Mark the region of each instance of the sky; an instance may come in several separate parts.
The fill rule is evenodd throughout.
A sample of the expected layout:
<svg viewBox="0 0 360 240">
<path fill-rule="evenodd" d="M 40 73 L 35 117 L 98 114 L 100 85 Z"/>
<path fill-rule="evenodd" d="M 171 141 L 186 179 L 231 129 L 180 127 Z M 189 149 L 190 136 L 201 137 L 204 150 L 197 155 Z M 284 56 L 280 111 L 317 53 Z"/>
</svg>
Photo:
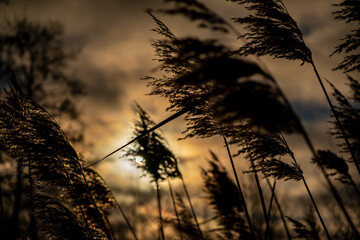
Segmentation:
<svg viewBox="0 0 360 240">
<path fill-rule="evenodd" d="M 151 90 L 141 78 L 154 73 L 158 67 L 151 44 L 157 37 L 151 30 L 154 26 L 151 18 L 145 13 L 145 9 L 163 6 L 160 0 L 104 0 L 100 1 L 70 0 L 57 1 L 53 0 L 11 0 L 9 5 L 0 4 L 0 20 L 25 17 L 33 21 L 44 22 L 54 20 L 62 22 L 65 29 L 64 38 L 67 49 L 81 49 L 80 53 L 75 61 L 69 64 L 71 73 L 79 77 L 86 85 L 88 94 L 80 104 L 80 111 L 87 125 L 86 138 L 92 145 L 85 155 L 86 159 L 99 159 L 131 139 L 133 121 L 136 116 L 134 110 L 134 102 L 139 103 L 158 123 L 171 114 L 165 110 L 168 105 L 165 99 L 146 95 Z M 336 147 L 337 142 L 328 134 L 330 114 L 324 97 L 310 65 L 300 66 L 300 62 L 292 62 L 264 57 L 262 59 L 275 77 L 302 120 L 317 148 Z M 304 40 L 311 50 L 321 76 L 329 80 L 347 95 L 348 90 L 344 83 L 346 78 L 343 73 L 331 71 L 344 55 L 329 56 L 339 41 L 352 27 L 336 21 L 330 13 L 336 9 L 331 4 L 339 2 L 324 0 L 283 0 L 288 10 L 298 24 L 304 35 Z M 185 127 L 184 119 L 177 119 L 162 128 L 163 133 L 174 153 L 180 160 L 185 179 L 193 183 L 192 193 L 197 194 L 203 184 L 199 179 L 201 167 L 206 167 L 205 159 L 210 158 L 209 149 L 217 153 L 227 167 L 226 154 L 221 138 L 204 139 L 192 139 L 184 141 L 177 141 Z M 100 164 L 96 168 L 111 186 L 136 184 L 148 188 L 147 179 L 137 180 L 140 172 L 132 166 L 118 153 Z M 322 182 L 312 177 L 320 173 L 309 163 L 311 156 L 300 136 L 289 136 L 289 141 L 313 188 L 323 188 Z M 183 18 L 158 15 L 177 36 L 216 36 L 204 30 L 198 30 L 194 24 Z M 247 12 L 238 5 L 222 0 L 208 0 L 203 2 L 227 19 L 243 16 Z M 241 46 L 241 42 L 234 35 L 220 36 L 225 43 L 235 46 Z M 287 190 L 295 195 L 302 194 L 301 186 L 289 184 Z M 246 170 L 248 164 L 239 158 L 238 171 Z M 240 25 L 233 24 L 240 32 L 244 31 Z"/>
</svg>

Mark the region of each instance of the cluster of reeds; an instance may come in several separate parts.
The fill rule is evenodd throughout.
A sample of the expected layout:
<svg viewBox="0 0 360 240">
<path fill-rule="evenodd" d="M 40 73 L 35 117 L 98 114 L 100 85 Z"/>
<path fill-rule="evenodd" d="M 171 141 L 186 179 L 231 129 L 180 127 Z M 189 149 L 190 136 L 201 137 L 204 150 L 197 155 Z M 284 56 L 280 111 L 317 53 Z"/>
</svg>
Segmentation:
<svg viewBox="0 0 360 240">
<path fill-rule="evenodd" d="M 80 156 L 72 147 L 65 135 L 45 110 L 34 102 L 24 97 L 16 86 L 15 80 L 12 88 L 0 103 L 1 138 L 8 154 L 18 161 L 29 191 L 31 210 L 30 216 L 37 219 L 33 224 L 40 223 L 41 232 L 51 239 L 116 239 L 104 210 L 117 207 L 124 217 L 133 236 L 137 240 L 136 233 L 104 181 L 91 167 L 130 145 L 124 155 L 146 174 L 156 186 L 159 233 L 158 239 L 166 240 L 165 225 L 172 225 L 178 239 L 275 239 L 278 235 L 285 239 L 322 239 L 360 239 L 358 218 L 349 211 L 349 205 L 358 206 L 360 197 L 359 185 L 353 175 L 359 173 L 360 111 L 357 107 L 360 101 L 360 83 L 354 78 L 348 75 L 349 85 L 353 94 L 350 101 L 330 83 L 336 104 L 332 103 L 316 68 L 310 48 L 306 45 L 301 31 L 281 0 L 230 0 L 249 10 L 250 15 L 233 19 L 234 23 L 242 24 L 247 33 L 242 34 L 228 21 L 202 3 L 196 0 L 166 0 L 167 6 L 161 9 L 147 11 L 156 25 L 153 30 L 163 38 L 152 43 L 161 66 L 161 77 L 148 76 L 144 78 L 152 88 L 151 94 L 166 98 L 170 104 L 169 110 L 175 113 L 157 125 L 140 106 L 135 106 L 139 117 L 135 122 L 133 139 L 103 158 L 84 167 Z M 341 145 L 344 157 L 338 156 L 336 149 L 328 150 L 315 149 L 310 138 L 299 117 L 275 79 L 259 58 L 258 63 L 247 60 L 247 55 L 266 56 L 299 61 L 303 64 L 310 64 L 329 104 L 333 119 L 331 133 L 342 141 Z M 223 139 L 234 177 L 230 177 L 217 157 L 213 152 L 209 169 L 202 168 L 206 198 L 213 213 L 215 224 L 204 230 L 194 207 L 176 157 L 170 150 L 158 128 L 183 115 L 187 124 L 183 140 L 194 137 L 207 138 L 219 136 Z M 327 194 L 333 198 L 348 231 L 341 236 L 333 229 L 329 228 L 329 214 L 318 207 L 319 201 L 311 191 L 299 162 L 287 141 L 289 134 L 301 135 L 312 154 L 311 162 L 318 167 L 329 189 Z M 201 27 L 227 34 L 233 33 L 244 43 L 235 50 L 217 39 L 201 39 L 194 37 L 178 38 L 154 13 L 181 15 L 197 23 Z M 276 192 L 278 180 L 302 182 L 312 208 L 308 211 L 306 203 L 300 206 L 307 215 L 304 221 L 287 215 Z M 244 190 L 240 175 L 237 171 L 235 157 L 245 159 L 250 168 L 245 172 L 254 178 L 263 225 L 256 221 Z M 359 47 L 359 28 L 351 32 L 336 49 L 333 54 L 344 52 L 349 54 L 337 68 L 350 72 L 359 72 L 359 54 L 354 53 Z M 335 18 L 349 22 L 359 21 L 360 8 L 357 1 L 345 0 L 336 6 Z M 174 220 L 163 220 L 160 185 L 162 181 L 167 181 L 174 212 Z M 188 208 L 179 193 L 174 191 L 172 184 L 173 179 L 180 179 L 188 202 Z M 275 204 L 283 228 L 282 234 L 275 235 L 274 221 L 275 209 Z M 339 191 L 350 185 L 354 197 L 345 201 Z M 14 229 L 5 229 L 11 239 L 15 239 Z M 262 185 L 261 176 L 266 180 L 268 191 Z M 353 165 L 359 172 L 349 171 Z M 230 150 L 230 145 L 237 150 L 234 154 Z M 270 199 L 266 199 L 265 192 L 270 193 Z"/>
<path fill-rule="evenodd" d="M 353 118 L 357 116 L 357 112 L 341 93 L 333 87 L 336 100 L 340 106 L 334 106 L 325 88 L 322 80 L 316 68 L 311 51 L 307 46 L 300 30 L 282 1 L 246 1 L 236 0 L 232 2 L 245 6 L 251 13 L 248 17 L 233 18 L 234 22 L 242 24 L 247 32 L 242 35 L 219 15 L 198 1 L 169 0 L 170 6 L 159 10 L 157 12 L 173 15 L 179 14 L 199 23 L 199 26 L 224 33 L 233 32 L 245 43 L 235 51 L 224 45 L 218 39 L 177 38 L 173 32 L 150 11 L 148 11 L 157 26 L 154 31 L 165 38 L 153 43 L 163 73 L 162 77 L 145 77 L 154 90 L 150 93 L 167 98 L 170 103 L 169 110 L 177 112 L 173 116 L 184 114 L 188 125 L 184 139 L 195 136 L 205 138 L 218 135 L 223 137 L 236 178 L 238 191 L 241 197 L 239 201 L 244 209 L 251 238 L 257 238 L 247 210 L 245 201 L 228 144 L 236 145 L 240 149 L 234 156 L 241 155 L 251 163 L 249 173 L 254 174 L 266 225 L 265 238 L 271 238 L 268 212 L 259 179 L 259 172 L 266 178 L 302 181 L 317 215 L 327 239 L 332 239 L 324 219 L 310 190 L 299 164 L 283 134 L 293 133 L 302 135 L 313 155 L 312 162 L 318 166 L 327 182 L 330 191 L 342 212 L 352 232 L 354 238 L 360 238 L 358 230 L 330 176 L 336 175 L 340 182 L 351 185 L 356 195 L 359 190 L 348 170 L 348 163 L 329 150 L 316 150 L 310 138 L 286 97 L 270 73 L 264 70 L 257 64 L 240 57 L 251 55 L 261 56 L 267 55 L 311 64 L 328 102 L 334 118 L 334 134 L 344 140 L 344 151 L 350 155 L 350 161 L 359 169 L 355 134 L 354 128 L 359 124 L 350 124 Z M 342 9 L 334 13 L 337 17 L 348 22 L 355 21 L 359 10 L 353 1 L 345 1 L 339 5 Z M 343 51 L 350 52 L 358 49 L 357 30 L 354 30 L 337 49 L 334 53 Z M 348 63 L 347 67 L 338 67 L 349 71 L 356 71 L 356 61 L 344 60 Z M 306 236 L 301 229 L 305 226 L 293 219 L 292 220 L 299 235 Z M 350 77 L 354 88 L 357 81 Z M 272 200 L 276 195 L 272 187 Z M 288 229 L 287 238 L 291 238 Z M 283 161 L 286 156 L 290 161 Z"/>
</svg>

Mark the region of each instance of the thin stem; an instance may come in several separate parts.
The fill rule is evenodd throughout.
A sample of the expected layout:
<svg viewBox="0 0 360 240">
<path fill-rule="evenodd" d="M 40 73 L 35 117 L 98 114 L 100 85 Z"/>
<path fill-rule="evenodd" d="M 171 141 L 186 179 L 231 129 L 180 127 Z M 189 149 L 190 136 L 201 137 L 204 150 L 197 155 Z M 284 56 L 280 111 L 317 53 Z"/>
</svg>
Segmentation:
<svg viewBox="0 0 360 240">
<path fill-rule="evenodd" d="M 317 207 L 316 203 L 306 182 L 301 169 L 295 158 L 294 154 L 290 151 L 290 153 L 289 154 L 292 159 L 295 166 L 297 166 L 299 172 L 301 172 L 301 178 L 303 182 L 308 194 L 315 209 L 320 221 L 323 228 L 326 234 L 328 240 L 331 240 L 331 238 L 328 232 L 327 228 L 319 211 Z M 305 140 L 313 154 L 314 156 L 316 153 L 311 141 L 306 132 L 302 126 L 301 123 L 299 123 L 301 132 L 304 137 Z M 286 140 L 282 134 L 280 134 L 280 136 L 282 139 L 287 148 L 290 149 L 290 148 Z M 325 177 L 327 177 L 326 175 L 325 173 Z M 322 167 L 321 170 L 323 170 Z M 332 182 L 328 183 L 331 184 L 331 183 Z"/>
<path fill-rule="evenodd" d="M 183 187 L 189 203 L 191 211 L 195 221 L 197 227 L 200 235 L 202 239 L 204 239 L 203 234 L 202 232 L 198 221 L 192 204 L 189 193 L 188 192 L 186 185 L 183 178 L 182 174 L 180 172 L 180 178 L 182 182 Z"/>
<path fill-rule="evenodd" d="M 232 156 L 229 148 L 228 143 L 224 135 L 223 137 L 227 151 L 232 168 L 234 174 L 241 200 L 241 203 L 244 209 L 247 220 L 251 233 L 253 239 L 257 239 L 255 237 L 255 233 L 253 228 L 248 210 L 245 200 L 242 190 L 237 173 Z"/>
<path fill-rule="evenodd" d="M 104 216 L 106 226 L 110 232 L 112 237 L 114 240 L 116 239 L 113 231 L 112 226 L 107 216 L 106 215 L 105 213 Z"/>
<path fill-rule="evenodd" d="M 93 203 L 96 210 L 97 215 L 98 219 L 100 222 L 106 234 L 109 239 L 113 239 L 115 240 L 115 238 L 111 230 L 111 228 L 109 229 L 107 228 L 105 223 L 103 219 L 103 215 L 98 207 L 94 197 L 89 186 L 89 184 L 84 173 L 83 169 L 82 169 L 80 164 L 78 164 L 80 169 L 80 171 L 84 181 L 85 181 L 86 189 L 88 193 L 90 196 L 91 200 Z"/>
<path fill-rule="evenodd" d="M 349 140 L 341 122 L 328 94 L 325 88 L 322 80 L 312 59 L 310 63 L 311 64 L 318 80 L 324 93 L 328 103 L 330 107 L 337 124 L 341 133 L 342 134 L 346 144 L 349 152 L 351 156 L 359 174 L 360 174 L 360 166 Z"/>
<path fill-rule="evenodd" d="M 339 194 L 329 178 L 326 172 L 323 168 L 320 168 L 328 183 L 330 187 L 334 197 L 341 209 L 351 228 L 356 236 L 357 239 L 360 239 L 360 235 L 355 226 L 350 216 L 347 211 Z"/>
<path fill-rule="evenodd" d="M 171 183 L 169 178 L 168 176 L 167 180 L 169 188 L 170 195 L 172 200 L 174 210 L 177 220 L 179 228 L 180 230 L 181 228 L 181 224 L 179 215 L 177 209 L 174 195 L 172 189 Z M 176 170 L 180 173 L 180 172 L 177 165 L 178 163 L 176 159 L 175 160 Z M 167 175 L 169 176 L 166 165 L 164 165 L 164 168 Z M 180 236 L 180 239 L 183 240 L 181 231 L 178 231 Z"/>
<path fill-rule="evenodd" d="M 134 230 L 129 221 L 122 208 L 114 196 L 115 202 L 116 204 L 121 213 L 125 220 L 135 240 L 139 240 L 138 239 Z"/>
<path fill-rule="evenodd" d="M 84 169 L 88 168 L 97 164 L 103 161 L 112 155 L 138 140 L 152 132 L 171 121 L 179 117 L 188 111 L 189 111 L 189 108 L 183 108 L 183 109 L 175 113 L 169 117 L 165 119 L 161 122 L 149 129 L 150 130 L 145 131 L 140 135 L 139 135 L 128 142 L 122 146 L 110 153 L 104 157 L 96 161 L 95 161 L 88 165 L 84 167 Z"/>
<path fill-rule="evenodd" d="M 263 193 L 258 176 L 257 172 L 255 171 L 254 172 L 254 176 L 258 191 L 260 199 L 263 212 L 264 217 L 266 224 L 266 228 L 270 230 L 269 220 L 267 216 L 267 213 L 264 198 Z M 255 167 L 253 162 L 254 161 L 250 160 L 252 169 L 255 170 Z M 269 236 L 269 239 L 271 239 L 271 236 Z M 266 232 L 265 235 L 266 237 Z"/>
<path fill-rule="evenodd" d="M 173 205 L 174 210 L 177 220 L 179 227 L 180 230 L 181 228 L 181 224 L 177 209 L 174 196 L 172 189 L 171 183 L 169 179 L 167 179 L 170 193 Z M 182 236 L 181 231 L 179 231 L 180 238 L 181 240 L 183 239 Z"/>
<path fill-rule="evenodd" d="M 161 208 L 161 201 L 160 190 L 158 182 L 158 180 L 155 180 L 156 186 L 157 195 L 158 205 L 159 221 L 160 225 L 161 239 L 164 240 L 165 240 L 165 237 L 163 227 L 163 222 Z"/>
<path fill-rule="evenodd" d="M 120 205 L 116 199 L 110 188 L 109 189 L 109 190 L 111 194 L 112 195 L 116 205 L 117 205 L 117 207 L 121 213 L 129 228 L 132 233 L 132 236 L 133 234 L 135 240 L 139 240 L 138 239 L 133 228 L 130 223 L 125 213 Z M 102 177 L 103 176 L 98 175 L 98 176 L 105 185 L 108 186 L 108 185 Z"/>
<path fill-rule="evenodd" d="M 360 235 L 355 226 L 346 209 L 345 208 L 341 198 L 339 194 L 329 178 L 329 177 L 323 167 L 319 167 L 328 184 L 330 187 L 332 194 L 343 213 L 351 228 L 358 239 L 360 239 Z M 316 155 L 315 149 L 307 133 L 302 126 L 300 126 L 300 130 L 309 148 L 314 156 Z M 296 164 L 296 161 L 293 155 L 292 156 L 292 157 Z"/>
<path fill-rule="evenodd" d="M 275 178 L 272 188 L 270 184 L 271 196 L 271 197 L 268 210 L 268 219 L 270 219 L 271 215 L 272 206 L 274 198 L 276 185 L 276 180 Z"/>
<path fill-rule="evenodd" d="M 321 215 L 319 211 L 316 203 L 312 195 L 310 190 L 304 177 L 302 175 L 302 180 L 307 191 L 313 205 L 318 216 L 322 226 L 326 234 L 328 240 L 329 240 L 333 239 L 331 238 L 325 224 Z"/>
<path fill-rule="evenodd" d="M 274 199 L 280 214 L 282 221 L 284 225 L 285 230 L 287 235 L 288 240 L 291 240 L 291 237 L 290 232 L 287 225 L 282 209 L 280 204 L 275 193 L 274 188 L 273 193 Z M 271 190 L 271 184 L 268 178 L 266 178 L 267 182 L 268 185 Z"/>
<path fill-rule="evenodd" d="M 200 225 L 203 225 L 215 220 L 219 218 L 216 216 L 214 217 L 213 217 L 209 219 L 205 220 L 202 222 L 200 222 Z"/>
<path fill-rule="evenodd" d="M 360 192 L 356 184 L 353 180 L 351 176 L 350 175 L 349 173 L 348 178 L 349 180 L 351 185 L 354 189 L 358 195 L 359 198 L 360 196 Z"/>
<path fill-rule="evenodd" d="M 275 178 L 274 183 L 272 187 L 271 186 L 270 184 L 271 195 L 268 211 L 267 216 L 269 220 L 269 226 L 270 224 L 271 216 L 271 212 L 274 196 L 275 194 L 276 180 Z M 268 236 L 269 235 L 271 234 L 270 229 L 266 228 L 265 235 L 265 240 L 267 240 Z"/>
</svg>

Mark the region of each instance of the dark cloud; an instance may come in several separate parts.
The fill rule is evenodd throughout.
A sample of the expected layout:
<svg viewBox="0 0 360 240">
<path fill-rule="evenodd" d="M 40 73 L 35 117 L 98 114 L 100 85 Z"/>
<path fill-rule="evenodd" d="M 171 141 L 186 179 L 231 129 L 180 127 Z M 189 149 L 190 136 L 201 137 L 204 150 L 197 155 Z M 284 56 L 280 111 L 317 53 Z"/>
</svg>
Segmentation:
<svg viewBox="0 0 360 240">
<path fill-rule="evenodd" d="M 322 121 L 327 122 L 325 121 L 329 120 L 330 115 L 330 112 L 329 108 L 325 105 L 323 105 L 315 103 L 303 102 L 297 101 L 292 103 L 292 105 L 297 114 L 302 117 L 303 121 L 310 122 L 318 121 Z"/>
<path fill-rule="evenodd" d="M 87 87 L 88 100 L 95 102 L 99 105 L 104 105 L 108 107 L 119 107 L 118 99 L 122 97 L 124 87 L 122 82 L 128 80 L 128 74 L 122 71 L 109 73 L 105 72 L 101 69 L 93 68 L 89 67 L 86 73 L 82 75 L 82 81 L 84 81 Z"/>
</svg>

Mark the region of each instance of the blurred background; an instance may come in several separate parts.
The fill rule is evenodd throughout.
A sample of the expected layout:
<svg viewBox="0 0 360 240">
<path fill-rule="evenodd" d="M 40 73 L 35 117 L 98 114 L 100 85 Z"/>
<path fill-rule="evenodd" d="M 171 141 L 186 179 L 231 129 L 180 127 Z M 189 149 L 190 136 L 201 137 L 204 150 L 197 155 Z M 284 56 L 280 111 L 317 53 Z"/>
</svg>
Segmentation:
<svg viewBox="0 0 360 240">
<path fill-rule="evenodd" d="M 165 111 L 169 103 L 160 97 L 147 95 L 151 90 L 141 78 L 159 71 L 159 64 L 155 59 L 154 50 L 151 44 L 158 36 L 151 30 L 154 26 L 153 19 L 144 11 L 149 8 L 157 8 L 163 5 L 159 0 L 110 0 L 96 1 L 74 0 L 55 1 L 35 0 L 30 1 L 12 0 L 7 3 L 0 3 L 0 36 L 14 36 L 12 42 L 3 43 L 2 52 L 3 61 L 9 61 L 23 73 L 19 79 L 45 79 L 27 86 L 34 99 L 44 106 L 56 119 L 73 141 L 76 149 L 83 155 L 87 163 L 101 158 L 131 139 L 136 114 L 134 110 L 135 101 L 149 113 L 155 122 L 159 122 L 172 114 Z M 300 62 L 292 62 L 264 57 L 262 59 L 275 77 L 301 118 L 317 148 L 340 149 L 335 146 L 339 143 L 329 134 L 330 113 L 328 106 L 310 65 L 300 66 Z M 334 20 L 331 12 L 336 9 L 331 5 L 339 1 L 284 0 L 285 5 L 303 33 L 305 42 L 313 52 L 313 57 L 322 77 L 327 79 L 346 95 L 348 90 L 345 84 L 346 76 L 340 72 L 331 71 L 343 58 L 342 54 L 329 57 L 341 38 L 353 27 Z M 132 165 L 120 152 L 95 166 L 115 194 L 119 202 L 124 207 L 141 240 L 157 231 L 157 226 L 152 220 L 156 218 L 155 200 L 156 194 L 153 186 L 146 177 L 141 177 L 141 171 Z M 206 160 L 210 158 L 209 149 L 218 155 L 221 160 L 228 156 L 221 138 L 179 140 L 186 125 L 183 119 L 179 118 L 160 129 L 174 154 L 178 157 L 185 181 L 189 184 L 189 190 L 194 202 L 194 206 L 201 222 L 211 218 L 211 213 L 204 201 L 203 185 L 200 168 L 208 167 Z M 230 46 L 241 46 L 242 42 L 233 35 L 223 35 L 198 28 L 187 19 L 180 17 L 172 17 L 156 14 L 178 37 L 190 36 L 202 38 L 217 37 Z M 321 198 L 325 188 L 323 181 L 311 177 L 318 175 L 320 171 L 310 164 L 311 155 L 300 136 L 289 136 L 290 145 L 296 154 L 311 188 L 317 197 Z M 243 16 L 246 12 L 242 7 L 227 1 L 207 0 L 206 5 L 227 19 Z M 294 182 L 279 182 L 279 195 L 285 206 L 287 201 L 302 201 L 305 193 L 301 184 Z M 111 220 L 119 234 L 128 235 L 122 217 L 112 213 Z M 248 198 L 258 202 L 251 192 L 253 178 L 241 173 L 241 178 Z M 16 48 L 33 33 L 38 31 L 41 44 Z M 164 190 L 164 219 L 172 218 L 170 198 L 165 197 L 166 183 L 161 183 Z M 238 171 L 242 172 L 249 169 L 248 163 L 240 156 L 235 159 Z M 298 214 L 294 204 L 288 204 L 287 214 Z M 43 56 L 52 60 L 50 67 L 42 63 L 43 59 L 30 56 Z M 175 180 L 175 191 L 181 192 L 180 183 Z M 240 32 L 244 31 L 239 24 L 233 24 Z M 230 170 L 229 162 L 222 160 L 225 167 Z M 6 86 L 5 79 L 1 79 L 0 87 Z"/>
</svg>

